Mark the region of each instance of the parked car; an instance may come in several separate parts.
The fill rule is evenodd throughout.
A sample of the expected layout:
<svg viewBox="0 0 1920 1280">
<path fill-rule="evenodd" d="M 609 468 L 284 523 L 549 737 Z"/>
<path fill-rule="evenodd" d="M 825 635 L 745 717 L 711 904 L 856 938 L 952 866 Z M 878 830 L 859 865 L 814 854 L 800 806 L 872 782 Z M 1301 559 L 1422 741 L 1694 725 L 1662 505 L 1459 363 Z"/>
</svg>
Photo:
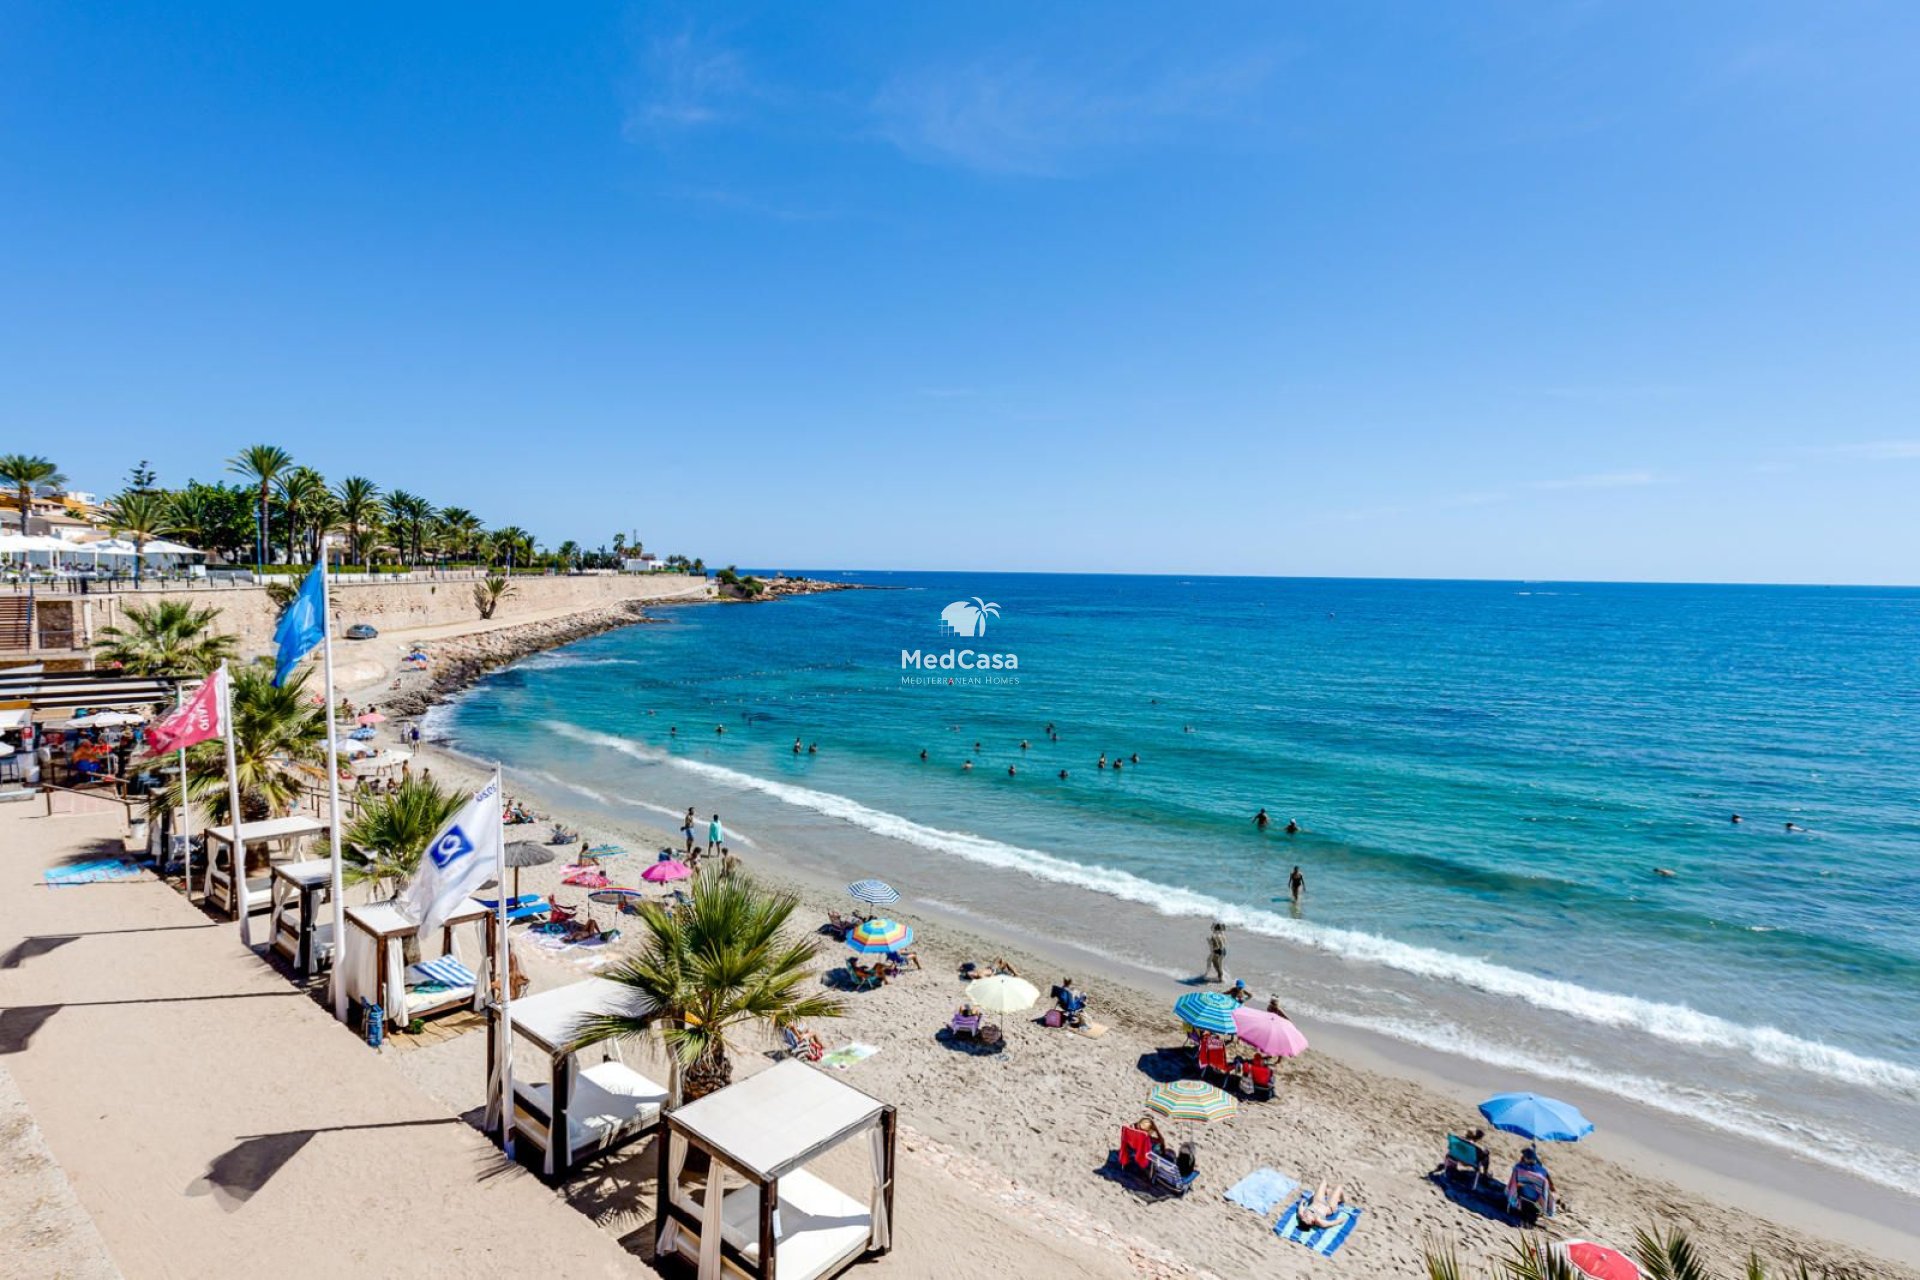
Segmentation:
<svg viewBox="0 0 1920 1280">
<path fill-rule="evenodd" d="M 378 633 L 376 628 L 371 625 L 363 623 L 350 625 L 345 631 L 344 635 L 346 639 L 357 640 L 369 640 L 377 637 Z"/>
</svg>

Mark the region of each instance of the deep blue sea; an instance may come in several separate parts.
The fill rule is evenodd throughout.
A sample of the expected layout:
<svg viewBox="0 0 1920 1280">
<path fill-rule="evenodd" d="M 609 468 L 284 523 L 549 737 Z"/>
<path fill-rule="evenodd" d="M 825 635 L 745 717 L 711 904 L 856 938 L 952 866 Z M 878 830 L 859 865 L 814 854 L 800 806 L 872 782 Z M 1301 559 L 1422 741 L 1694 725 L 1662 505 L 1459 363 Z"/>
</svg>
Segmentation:
<svg viewBox="0 0 1920 1280">
<path fill-rule="evenodd" d="M 1234 928 L 1230 965 L 1312 1015 L 1487 1062 L 1490 1079 L 1562 1080 L 1785 1147 L 1808 1148 L 1890 1186 L 1920 1195 L 1920 635 L 1920 590 L 860 572 L 832 575 L 884 587 L 747 606 L 689 606 L 497 672 L 436 722 L 461 747 L 605 805 L 663 822 L 689 805 L 725 811 L 749 855 L 756 840 L 851 875 L 882 872 L 910 896 L 1049 933 L 1169 974 L 1197 972 L 1208 919 Z M 902 670 L 902 651 L 1017 655 L 1017 668 Z M 1308 881 L 1297 913 L 1286 898 L 1295 864 Z"/>
</svg>

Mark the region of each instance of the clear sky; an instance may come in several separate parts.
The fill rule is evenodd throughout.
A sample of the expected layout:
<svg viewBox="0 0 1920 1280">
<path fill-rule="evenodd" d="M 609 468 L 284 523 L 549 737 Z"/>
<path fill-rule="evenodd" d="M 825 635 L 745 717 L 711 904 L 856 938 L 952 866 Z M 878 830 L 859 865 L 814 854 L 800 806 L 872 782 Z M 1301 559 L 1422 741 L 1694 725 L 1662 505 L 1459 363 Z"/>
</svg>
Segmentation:
<svg viewBox="0 0 1920 1280">
<path fill-rule="evenodd" d="M 0 448 L 51 453 L 78 487 L 110 491 L 142 456 L 169 482 L 212 477 L 241 445 L 277 442 L 334 478 L 355 471 L 533 530 L 548 545 L 637 529 L 650 548 L 751 565 L 1854 582 L 1920 582 L 1920 7 L 1911 3 L 1456 3 L 647 5 L 12 3 L 0 8 Z"/>
</svg>

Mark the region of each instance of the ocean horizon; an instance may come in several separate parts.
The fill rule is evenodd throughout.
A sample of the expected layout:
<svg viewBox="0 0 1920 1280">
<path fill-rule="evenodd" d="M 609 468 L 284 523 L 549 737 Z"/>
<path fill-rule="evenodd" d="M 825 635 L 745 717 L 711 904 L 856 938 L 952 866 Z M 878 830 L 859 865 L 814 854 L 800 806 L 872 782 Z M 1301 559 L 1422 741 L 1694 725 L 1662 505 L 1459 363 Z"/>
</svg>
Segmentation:
<svg viewBox="0 0 1920 1280">
<path fill-rule="evenodd" d="M 1838 1165 L 1908 1194 L 1920 1194 L 1920 879 L 1909 853 L 1920 809 L 1909 787 L 1920 753 L 1905 713 L 1920 685 L 1913 658 L 1920 590 L 1894 587 L 806 571 L 895 590 L 837 592 L 751 607 L 662 608 L 662 623 L 610 632 L 496 671 L 432 717 L 431 732 L 595 806 L 670 827 L 689 804 L 723 811 L 747 858 L 762 843 L 826 874 L 884 874 L 913 899 L 1072 943 L 1174 978 L 1199 972 L 1210 919 L 1232 929 L 1231 970 L 1301 1014 L 1487 1063 L 1490 1084 L 1516 1074 L 1577 1084 Z M 1308 885 L 1296 911 L 1286 885 L 1296 864 Z"/>
</svg>

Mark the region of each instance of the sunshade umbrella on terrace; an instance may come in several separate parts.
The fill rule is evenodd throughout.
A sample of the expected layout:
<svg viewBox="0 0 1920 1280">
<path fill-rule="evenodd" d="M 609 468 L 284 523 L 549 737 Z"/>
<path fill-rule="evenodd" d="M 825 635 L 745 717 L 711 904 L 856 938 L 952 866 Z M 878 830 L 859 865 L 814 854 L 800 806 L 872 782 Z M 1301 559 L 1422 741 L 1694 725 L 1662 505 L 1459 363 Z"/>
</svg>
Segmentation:
<svg viewBox="0 0 1920 1280">
<path fill-rule="evenodd" d="M 848 885 L 846 890 L 855 900 L 874 906 L 884 906 L 899 902 L 900 894 L 886 883 L 876 879 L 864 879 Z"/>
<path fill-rule="evenodd" d="M 1277 1057 L 1294 1057 L 1308 1048 L 1307 1039 L 1292 1022 L 1283 1016 L 1264 1010 L 1241 1008 L 1232 1013 L 1235 1033 L 1242 1042 L 1261 1054 Z"/>
<path fill-rule="evenodd" d="M 1480 1104 L 1480 1113 L 1498 1129 L 1536 1140 L 1573 1142 L 1594 1131 L 1594 1126 L 1575 1106 L 1528 1092 L 1497 1095 Z"/>
<path fill-rule="evenodd" d="M 1012 975 L 1000 974 L 975 980 L 966 987 L 966 998 L 985 1012 L 1003 1016 L 1017 1013 L 1030 1009 L 1039 998 L 1040 993 L 1033 984 Z"/>
<path fill-rule="evenodd" d="M 848 933 L 846 940 L 848 946 L 856 951 L 868 954 L 889 953 L 913 942 L 913 931 L 909 925 L 889 919 L 876 917 L 864 922 Z"/>
<path fill-rule="evenodd" d="M 1590 1280 L 1640 1280 L 1642 1273 L 1638 1265 L 1620 1251 L 1585 1240 L 1570 1240 L 1553 1246 L 1569 1263 L 1579 1275 Z"/>
<path fill-rule="evenodd" d="M 694 873 L 688 865 L 678 860 L 668 859 L 647 866 L 641 873 L 641 878 L 650 883 L 666 883 L 690 878 Z"/>
<path fill-rule="evenodd" d="M 524 868 L 551 864 L 556 857 L 546 846 L 526 841 L 516 841 L 507 844 L 505 851 L 505 862 L 514 872 L 513 897 L 520 897 L 520 871 Z"/>
<path fill-rule="evenodd" d="M 1216 1087 L 1195 1080 L 1179 1080 L 1158 1085 L 1149 1092 L 1146 1102 L 1148 1109 L 1169 1119 L 1197 1123 L 1204 1123 L 1231 1118 L 1237 1111 L 1237 1102 L 1233 1097 Z"/>
<path fill-rule="evenodd" d="M 1224 1035 L 1236 1035 L 1234 1016 L 1240 1006 L 1230 997 L 1221 992 L 1191 992 L 1178 998 L 1173 1005 L 1175 1014 L 1186 1024 L 1198 1029 Z"/>
<path fill-rule="evenodd" d="M 66 723 L 69 728 L 123 727 L 145 723 L 148 717 L 141 714 L 109 710 L 96 712 L 74 718 Z"/>
</svg>

